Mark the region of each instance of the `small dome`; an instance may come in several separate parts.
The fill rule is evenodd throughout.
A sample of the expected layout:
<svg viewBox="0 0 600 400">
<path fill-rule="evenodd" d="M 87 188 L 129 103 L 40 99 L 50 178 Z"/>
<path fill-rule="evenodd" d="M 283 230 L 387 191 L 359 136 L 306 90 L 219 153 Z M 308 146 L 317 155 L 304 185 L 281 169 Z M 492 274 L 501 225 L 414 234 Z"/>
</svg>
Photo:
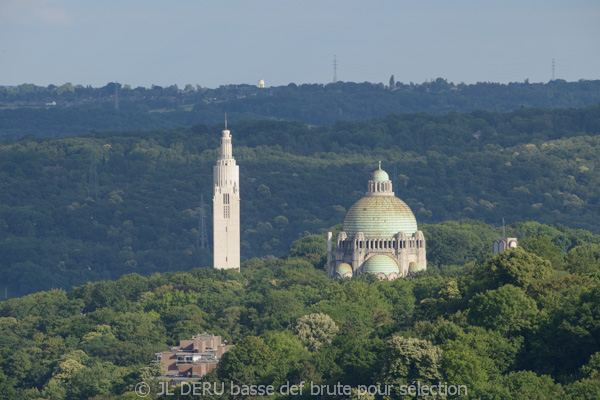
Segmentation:
<svg viewBox="0 0 600 400">
<path fill-rule="evenodd" d="M 342 276 L 348 273 L 352 274 L 352 267 L 347 263 L 342 263 L 337 266 L 336 271 L 340 276 Z"/>
<path fill-rule="evenodd" d="M 424 268 L 421 264 L 414 262 L 410 262 L 409 265 L 409 272 L 414 273 L 424 270 Z"/>
<path fill-rule="evenodd" d="M 365 261 L 362 267 L 362 273 L 370 273 L 374 274 L 383 273 L 387 275 L 391 273 L 399 273 L 399 268 L 395 260 L 388 256 L 380 254 L 376 254 Z"/>
<path fill-rule="evenodd" d="M 389 175 L 383 170 L 379 169 L 375 171 L 374 171 L 372 175 L 371 180 L 376 181 L 389 181 Z"/>
</svg>

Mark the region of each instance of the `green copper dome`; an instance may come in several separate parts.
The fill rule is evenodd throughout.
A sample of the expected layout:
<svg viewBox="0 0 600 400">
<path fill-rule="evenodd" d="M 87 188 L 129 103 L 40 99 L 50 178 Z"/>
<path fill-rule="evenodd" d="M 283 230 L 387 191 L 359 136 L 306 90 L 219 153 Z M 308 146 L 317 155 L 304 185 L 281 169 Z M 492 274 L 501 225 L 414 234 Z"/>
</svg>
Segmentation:
<svg viewBox="0 0 600 400">
<path fill-rule="evenodd" d="M 366 196 L 357 201 L 350 209 L 347 214 L 344 221 L 344 230 L 349 237 L 353 236 L 360 231 L 368 238 L 384 238 L 393 237 L 400 232 L 404 232 L 408 237 L 417 231 L 417 225 L 415 217 L 412 211 L 403 201 L 392 195 Z"/>
<path fill-rule="evenodd" d="M 379 169 L 375 171 L 374 171 L 371 178 L 374 181 L 388 181 L 389 179 L 389 175 L 383 170 Z"/>
<path fill-rule="evenodd" d="M 410 262 L 409 267 L 409 272 L 413 272 L 414 273 L 424 270 L 424 267 L 418 263 L 414 262 Z"/>
<path fill-rule="evenodd" d="M 344 275 L 348 273 L 352 274 L 352 268 L 349 264 L 345 263 L 341 263 L 341 264 L 337 266 L 336 271 L 339 275 Z"/>
<path fill-rule="evenodd" d="M 362 267 L 362 273 L 370 273 L 374 274 L 383 273 L 387 275 L 394 272 L 399 274 L 399 268 L 395 260 L 390 257 L 386 255 L 376 254 L 365 261 Z"/>
</svg>

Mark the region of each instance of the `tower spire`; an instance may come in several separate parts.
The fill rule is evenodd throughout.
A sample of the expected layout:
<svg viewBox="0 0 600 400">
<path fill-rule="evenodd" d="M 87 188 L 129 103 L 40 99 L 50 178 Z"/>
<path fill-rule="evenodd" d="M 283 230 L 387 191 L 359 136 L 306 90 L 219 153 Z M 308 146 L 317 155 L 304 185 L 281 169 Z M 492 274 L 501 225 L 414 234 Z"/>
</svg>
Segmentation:
<svg viewBox="0 0 600 400">
<path fill-rule="evenodd" d="M 232 137 L 230 132 L 227 128 L 227 116 L 225 113 L 225 128 L 222 133 L 220 153 L 213 171 L 214 186 L 213 207 L 213 254 L 214 262 L 213 267 L 219 269 L 235 269 L 239 271 L 240 265 L 240 206 L 239 183 L 239 169 L 233 156 L 232 149 Z"/>
</svg>

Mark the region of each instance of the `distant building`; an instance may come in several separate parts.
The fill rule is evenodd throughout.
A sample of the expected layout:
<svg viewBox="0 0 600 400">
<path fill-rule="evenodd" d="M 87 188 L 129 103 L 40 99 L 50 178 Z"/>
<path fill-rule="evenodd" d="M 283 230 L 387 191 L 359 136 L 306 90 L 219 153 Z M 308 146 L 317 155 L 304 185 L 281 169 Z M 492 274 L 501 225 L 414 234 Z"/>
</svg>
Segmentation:
<svg viewBox="0 0 600 400">
<path fill-rule="evenodd" d="M 265 88 L 265 81 L 262 79 L 261 78 L 258 82 L 258 88 Z"/>
<path fill-rule="evenodd" d="M 496 238 L 495 240 L 494 238 L 493 249 L 492 248 L 494 256 L 495 255 L 510 248 L 514 248 L 518 247 L 518 242 L 517 238 Z"/>
<path fill-rule="evenodd" d="M 232 154 L 232 140 L 230 132 L 227 128 L 227 121 L 225 121 L 225 128 L 222 132 L 220 153 L 216 164 L 213 169 L 214 181 L 213 214 L 213 255 L 214 259 L 213 268 L 220 269 L 240 269 L 240 204 L 239 181 L 239 168 Z"/>
<path fill-rule="evenodd" d="M 418 230 L 415 217 L 408 205 L 394 195 L 388 174 L 380 166 L 371 176 L 366 194 L 351 207 L 344 220 L 343 229 L 337 236 L 335 252 L 332 245 L 332 232 L 328 233 L 328 277 L 334 279 L 356 276 L 365 273 L 375 274 L 380 280 L 391 280 L 426 269 L 426 245 L 423 233 Z"/>
<path fill-rule="evenodd" d="M 193 336 L 190 340 L 181 340 L 179 346 L 171 348 L 169 351 L 155 353 L 157 358 L 155 361 L 162 363 L 166 371 L 165 375 L 158 378 L 158 379 L 176 383 L 193 380 L 198 380 L 216 368 L 223 354 L 234 346 L 221 343 L 221 336 L 216 336 L 205 333 Z"/>
</svg>

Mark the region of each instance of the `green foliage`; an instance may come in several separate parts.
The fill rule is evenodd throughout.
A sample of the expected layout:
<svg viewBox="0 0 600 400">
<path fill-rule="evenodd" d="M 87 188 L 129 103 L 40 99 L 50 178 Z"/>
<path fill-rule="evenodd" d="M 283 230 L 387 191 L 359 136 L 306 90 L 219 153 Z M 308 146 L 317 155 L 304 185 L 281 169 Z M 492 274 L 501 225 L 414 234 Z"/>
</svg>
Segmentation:
<svg viewBox="0 0 600 400">
<path fill-rule="evenodd" d="M 370 384 L 374 384 L 374 377 L 379 373 L 381 352 L 385 347 L 385 343 L 383 339 L 369 338 L 356 340 L 351 335 L 345 336 L 337 336 L 335 340 L 337 345 L 341 350 L 336 361 L 343 372 L 342 378 L 345 384 L 356 386 L 358 381 L 365 385 Z"/>
<path fill-rule="evenodd" d="M 407 338 L 399 336 L 395 336 L 388 340 L 383 355 L 382 366 L 378 376 L 378 382 L 382 384 L 393 385 L 391 389 L 392 397 L 388 398 L 395 398 L 400 395 L 400 385 L 409 385 L 414 381 L 421 381 L 423 385 L 427 383 L 436 384 L 442 379 L 441 368 L 443 352 L 439 347 L 433 345 L 428 341 L 415 338 Z"/>
<path fill-rule="evenodd" d="M 552 273 L 550 262 L 535 255 L 527 252 L 521 248 L 517 248 L 504 251 L 490 258 L 475 270 L 475 278 L 478 282 L 474 287 L 484 289 L 495 289 L 507 284 L 514 285 L 526 289 L 533 283 L 548 278 Z"/>
<path fill-rule="evenodd" d="M 469 382 L 468 387 L 474 387 L 513 369 L 517 364 L 517 357 L 522 349 L 523 337 L 505 338 L 499 331 L 490 331 L 477 327 L 470 327 L 465 331 L 458 331 L 452 339 L 442 340 L 442 347 L 444 351 L 444 376 L 454 382 Z"/>
<path fill-rule="evenodd" d="M 490 244 L 494 238 L 498 236 L 498 230 L 490 226 L 479 221 L 469 220 L 461 220 L 459 221 L 446 221 L 442 223 L 434 225 L 425 224 L 420 226 L 427 240 L 427 253 L 428 263 L 432 263 L 435 265 L 461 265 L 481 258 L 490 251 Z"/>
<path fill-rule="evenodd" d="M 549 237 L 543 236 L 536 237 L 531 237 L 521 242 L 521 247 L 528 252 L 550 261 L 555 269 L 563 269 L 565 262 L 565 255 L 558 246 L 551 241 Z"/>
<path fill-rule="evenodd" d="M 155 354 L 200 331 L 220 334 L 235 345 L 223 358 L 217 370 L 205 378 L 210 382 L 233 381 L 238 384 L 278 384 L 307 382 L 356 385 L 392 384 L 396 387 L 418 380 L 424 384 L 442 382 L 467 385 L 470 398 L 553 398 L 558 395 L 581 399 L 593 398 L 597 394 L 600 346 L 599 281 L 594 274 L 570 273 L 569 258 L 565 258 L 565 271 L 555 271 L 546 260 L 519 248 L 460 267 L 452 277 L 430 272 L 408 279 L 380 281 L 369 275 L 338 282 L 328 280 L 324 269 L 316 269 L 306 259 L 297 257 L 252 259 L 242 265 L 241 273 L 200 268 L 184 272 L 155 274 L 146 279 L 138 274 L 125 275 L 120 280 L 88 283 L 68 293 L 56 289 L 0 303 L 0 395 L 11 398 L 69 399 L 122 397 L 131 398 L 136 383 L 149 378 L 161 374 L 158 363 L 149 364 Z M 566 239 L 595 237 L 557 230 Z M 541 249 L 555 249 L 545 240 L 530 240 Z"/>
<path fill-rule="evenodd" d="M 600 105 L 582 109 L 548 111 L 524 109 L 505 114 L 482 112 L 437 116 L 425 114 L 400 114 L 363 122 L 341 122 L 331 126 L 311 127 L 299 122 L 255 120 L 242 120 L 233 125 L 235 154 L 242 171 L 242 255 L 247 259 L 290 254 L 301 257 L 321 269 L 324 265 L 326 245 L 324 232 L 332 227 L 336 232 L 347 210 L 363 195 L 366 182 L 379 158 L 392 178 L 395 192 L 412 208 L 427 240 L 430 267 L 457 276 L 457 266 L 479 259 L 490 250 L 490 239 L 501 236 L 501 230 L 474 220 L 497 224 L 505 215 L 514 220 L 536 219 L 551 226 L 533 222 L 508 224 L 507 233 L 523 241 L 530 237 L 546 236 L 564 252 L 587 243 L 600 244 L 600 239 L 589 232 L 564 227 L 583 227 L 597 232 L 597 217 L 600 213 L 597 160 L 600 143 L 597 134 Z M 168 131 L 95 132 L 73 137 L 54 139 L 27 138 L 0 144 L 0 255 L 0 292 L 12 297 L 53 288 L 69 289 L 87 282 L 115 279 L 132 273 L 131 281 L 113 290 L 87 294 L 99 301 L 89 309 L 134 298 L 150 284 L 138 276 L 211 265 L 210 249 L 197 248 L 200 194 L 209 199 L 220 126 L 197 125 Z M 90 181 L 94 157 L 98 191 Z M 234 298 L 226 298 L 230 306 L 236 306 Z M 207 207 L 207 220 L 211 220 L 211 208 Z M 399 91 L 380 90 L 391 95 Z"/>
<path fill-rule="evenodd" d="M 95 363 L 90 366 L 79 370 L 73 373 L 67 385 L 67 399 L 73 399 L 90 398 L 103 396 L 105 397 L 113 393 L 113 387 L 120 383 L 118 369 L 109 363 Z"/>
<path fill-rule="evenodd" d="M 324 235 L 310 235 L 296 241 L 291 245 L 289 253 L 293 257 L 300 257 L 305 259 L 315 266 L 323 266 L 327 256 L 327 242 Z"/>
<path fill-rule="evenodd" d="M 142 344 L 148 341 L 153 342 L 164 336 L 164 333 L 160 331 L 160 327 L 157 323 L 160 315 L 154 312 L 146 313 L 135 313 L 127 312 L 116 316 L 112 325 L 112 328 L 117 339 L 138 344 Z"/>
<path fill-rule="evenodd" d="M 469 323 L 475 325 L 498 331 L 504 334 L 517 334 L 531 327 L 537 315 L 538 311 L 534 300 L 526 296 L 522 289 L 509 284 L 507 284 L 495 290 L 489 290 L 484 293 L 481 293 L 472 298 L 469 304 L 470 309 L 468 316 Z"/>
<path fill-rule="evenodd" d="M 545 375 L 540 376 L 530 371 L 520 371 L 516 372 L 512 372 L 500 380 L 501 384 L 510 395 L 510 399 L 525 400 L 540 400 L 552 398 L 562 398 L 566 395 L 560 384 L 555 383 L 553 379 L 549 376 Z"/>
<path fill-rule="evenodd" d="M 565 391 L 570 398 L 574 400 L 584 400 L 591 399 L 600 398 L 600 380 L 585 379 L 583 380 L 574 382 L 569 385 L 564 387 Z"/>
<path fill-rule="evenodd" d="M 262 336 L 267 346 L 271 349 L 273 358 L 272 363 L 272 368 L 269 372 L 271 376 L 271 381 L 274 386 L 278 387 L 286 383 L 286 377 L 290 376 L 296 368 L 300 368 L 302 362 L 308 358 L 308 355 L 304 349 L 302 343 L 289 331 L 278 332 L 274 331 L 267 331 Z"/>
<path fill-rule="evenodd" d="M 277 330 L 284 329 L 291 326 L 296 319 L 304 313 L 304 306 L 295 294 L 287 290 L 271 290 L 263 299 L 260 311 L 266 326 L 270 329 Z"/>
<path fill-rule="evenodd" d="M 590 287 L 578 288 L 578 290 L 565 290 L 559 306 L 548 309 L 548 316 L 532 339 L 532 351 L 535 356 L 532 363 L 538 370 L 558 376 L 570 374 L 579 369 L 583 364 L 587 363 L 594 354 L 600 350 L 600 300 L 600 289 L 597 282 Z"/>
<path fill-rule="evenodd" d="M 132 132 L 95 132 L 71 138 L 40 139 L 33 136 L 0 144 L 0 294 L 6 287 L 9 297 L 47 290 L 0 303 L 0 398 L 80 399 L 134 395 L 132 383 L 161 373 L 148 365 L 155 354 L 198 332 L 218 333 L 235 345 L 208 380 L 233 380 L 239 384 L 299 382 L 362 384 L 448 381 L 469 386 L 469 398 L 598 398 L 598 355 L 600 351 L 599 235 L 565 226 L 582 227 L 598 233 L 598 167 L 600 106 L 561 110 L 521 109 L 506 114 L 484 111 L 461 114 L 446 111 L 474 105 L 441 104 L 452 96 L 464 102 L 466 92 L 491 107 L 513 107 L 490 103 L 491 84 L 455 86 L 440 78 L 421 86 L 396 84 L 392 90 L 369 84 L 306 85 L 279 89 L 250 101 L 236 101 L 238 93 L 252 99 L 253 87 L 217 88 L 211 95 L 223 101 L 204 103 L 198 89 L 152 88 L 156 102 L 124 100 L 147 92 L 124 89 L 123 112 L 75 109 L 0 111 L 0 134 L 17 137 L 26 129 L 53 136 L 64 120 L 71 121 L 61 134 L 98 129 L 128 129 Z M 334 283 L 325 277 L 326 230 L 339 231 L 347 209 L 361 196 L 376 159 L 383 159 L 397 192 L 413 210 L 427 239 L 429 270 L 409 279 L 381 282 L 371 275 Z M 408 110 L 407 98 L 418 108 L 446 115 L 400 114 L 368 121 L 316 127 L 297 122 L 240 119 L 233 127 L 236 157 L 242 168 L 242 254 L 247 258 L 240 272 L 210 270 L 210 251 L 196 247 L 200 193 L 209 196 L 220 127 L 201 125 L 167 131 L 135 132 L 140 129 L 164 129 L 222 117 L 221 107 L 230 107 L 235 117 L 268 114 L 325 122 L 342 107 L 347 118 Z M 97 92 L 71 85 L 44 90 L 25 85 L 12 94 L 0 89 L 0 101 L 13 101 L 20 96 L 36 102 L 48 95 L 81 98 Z M 545 89 L 568 93 L 576 87 L 594 96 L 596 82 L 504 86 L 526 106 Z M 522 247 L 489 257 L 492 239 L 504 235 L 496 225 L 505 216 L 524 221 L 533 218 L 541 222 L 516 222 L 507 226 L 507 236 L 518 237 Z M 287 107 L 296 100 L 327 99 L 336 112 L 314 101 L 308 108 Z M 151 107 L 175 108 L 197 102 L 195 111 L 147 112 Z M 90 166 L 95 157 L 98 191 L 90 185 Z M 365 93 L 373 94 L 369 107 L 360 106 Z M 335 102 L 338 91 L 346 96 L 344 102 Z"/>
<path fill-rule="evenodd" d="M 587 378 L 600 380 L 600 352 L 595 352 L 590 358 L 589 362 L 583 366 L 582 365 L 581 371 L 583 375 Z"/>
<path fill-rule="evenodd" d="M 482 135 L 489 133 L 486 125 L 496 119 L 495 111 L 505 112 L 525 107 L 542 107 L 550 109 L 582 107 L 600 102 L 600 81 L 581 80 L 577 82 L 554 80 L 545 84 L 516 83 L 502 84 L 493 83 L 455 84 L 441 78 L 419 84 L 395 82 L 392 75 L 387 89 L 383 84 L 340 82 L 325 85 L 319 84 L 288 85 L 262 90 L 253 85 L 225 85 L 214 89 L 186 86 L 187 90 L 179 90 L 176 85 L 133 88 L 112 82 L 101 88 L 85 87 L 69 83 L 59 86 L 51 85 L 44 87 L 28 84 L 0 88 L 0 137 L 17 138 L 33 132 L 40 136 L 53 136 L 100 130 L 116 129 L 126 131 L 145 129 L 167 129 L 201 123 L 212 124 L 221 123 L 225 111 L 230 121 L 246 118 L 297 120 L 314 125 L 333 124 L 337 121 L 354 121 L 383 116 L 392 113 L 413 113 L 428 112 L 434 114 L 476 111 L 471 134 L 478 132 Z M 553 122 L 562 125 L 573 121 L 550 121 L 542 115 L 530 121 L 522 117 L 516 118 L 513 124 L 522 130 L 538 133 L 550 128 Z M 119 110 L 115 111 L 114 100 L 115 89 L 119 94 Z M 54 107 L 45 105 L 55 102 Z"/>
<path fill-rule="evenodd" d="M 310 351 L 317 351 L 323 344 L 330 344 L 333 338 L 339 330 L 334 321 L 327 314 L 320 313 L 316 314 L 309 314 L 301 317 L 298 320 L 295 327 L 296 334 L 299 339 L 306 344 Z"/>
<path fill-rule="evenodd" d="M 270 384 L 267 380 L 269 371 L 271 370 L 274 359 L 274 354 L 262 338 L 253 336 L 248 336 L 240 341 L 233 349 L 224 354 L 219 364 L 218 372 L 221 379 L 239 384 L 251 385 L 258 384 Z"/>
<path fill-rule="evenodd" d="M 567 260 L 568 270 L 572 273 L 577 273 L 581 274 L 588 273 L 596 273 L 600 272 L 600 245 L 596 244 L 585 244 L 572 248 L 567 255 Z"/>
</svg>

